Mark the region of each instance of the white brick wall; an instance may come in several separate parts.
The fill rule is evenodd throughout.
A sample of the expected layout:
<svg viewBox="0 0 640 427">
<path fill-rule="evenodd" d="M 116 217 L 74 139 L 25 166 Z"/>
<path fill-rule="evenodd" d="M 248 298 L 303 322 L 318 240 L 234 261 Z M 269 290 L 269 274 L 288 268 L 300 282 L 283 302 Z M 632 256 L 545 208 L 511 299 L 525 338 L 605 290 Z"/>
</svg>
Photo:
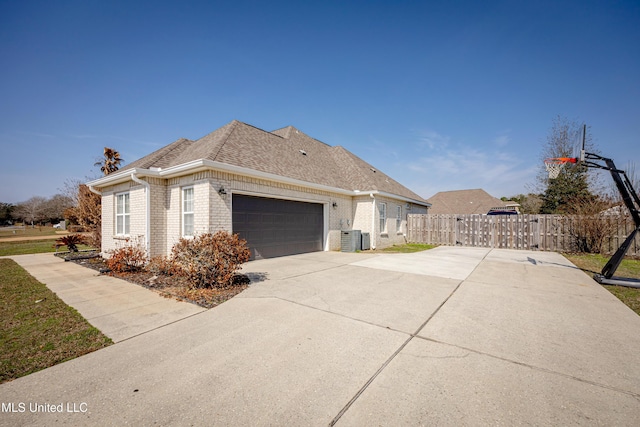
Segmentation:
<svg viewBox="0 0 640 427">
<path fill-rule="evenodd" d="M 205 171 L 177 178 L 165 179 L 146 179 L 150 183 L 151 223 L 150 247 L 152 256 L 169 254 L 173 245 L 180 239 L 182 231 L 182 188 L 189 186 L 194 187 L 194 228 L 196 233 L 214 232 L 218 230 L 232 231 L 232 193 L 297 200 L 323 204 L 326 217 L 327 241 L 326 247 L 330 250 L 340 250 L 341 230 L 355 229 L 371 233 L 372 244 L 383 247 L 404 242 L 403 232 L 406 232 L 406 203 L 376 196 L 376 202 L 387 202 L 387 233 L 381 234 L 378 228 L 379 219 L 378 208 L 372 213 L 372 200 L 368 194 L 355 197 L 216 171 Z M 114 250 L 122 240 L 115 237 L 115 194 L 125 191 L 130 191 L 131 215 L 131 237 L 144 243 L 146 206 L 145 187 L 131 182 L 104 189 L 102 211 L 103 251 Z M 396 229 L 396 208 L 399 204 L 403 209 L 403 228 L 399 233 Z M 410 213 L 426 213 L 426 209 L 414 205 Z M 226 195 L 219 194 L 220 188 L 225 188 Z M 373 222 L 375 229 L 371 230 Z"/>
<path fill-rule="evenodd" d="M 144 244 L 144 236 L 146 233 L 146 201 L 145 190 L 143 186 L 130 181 L 125 183 L 103 189 L 102 194 L 102 252 L 105 254 L 121 246 L 127 242 Z M 116 194 L 128 192 L 130 196 L 130 232 L 128 236 L 116 236 L 115 222 Z"/>
</svg>

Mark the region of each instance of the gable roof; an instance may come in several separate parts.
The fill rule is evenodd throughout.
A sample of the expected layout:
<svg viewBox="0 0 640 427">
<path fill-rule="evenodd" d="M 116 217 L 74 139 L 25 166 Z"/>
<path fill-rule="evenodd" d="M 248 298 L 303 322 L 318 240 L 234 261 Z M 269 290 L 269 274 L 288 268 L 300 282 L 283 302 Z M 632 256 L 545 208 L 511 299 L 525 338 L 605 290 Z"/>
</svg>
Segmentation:
<svg viewBox="0 0 640 427">
<path fill-rule="evenodd" d="M 137 174 L 140 170 L 151 171 L 164 171 L 203 160 L 213 164 L 221 164 L 327 187 L 345 190 L 350 192 L 359 191 L 365 192 L 374 191 L 395 195 L 426 205 L 426 201 L 421 197 L 339 145 L 333 147 L 309 136 L 291 126 L 268 132 L 242 122 L 235 120 L 195 141 L 182 138 L 146 156 L 127 165 L 117 172 L 118 177 L 128 175 L 133 171 Z M 106 185 L 107 177 L 89 183 L 98 187 Z"/>
<path fill-rule="evenodd" d="M 429 210 L 429 214 L 487 214 L 491 208 L 500 207 L 506 207 L 506 203 L 501 200 L 490 195 L 482 189 L 471 189 L 469 190 L 459 190 L 439 192 L 427 200 L 432 206 Z"/>
</svg>

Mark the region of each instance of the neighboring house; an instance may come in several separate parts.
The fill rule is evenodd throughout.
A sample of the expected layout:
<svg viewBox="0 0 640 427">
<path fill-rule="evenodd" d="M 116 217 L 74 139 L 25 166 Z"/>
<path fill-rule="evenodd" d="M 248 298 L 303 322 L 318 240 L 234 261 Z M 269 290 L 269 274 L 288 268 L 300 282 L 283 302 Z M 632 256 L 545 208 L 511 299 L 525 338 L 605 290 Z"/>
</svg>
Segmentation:
<svg viewBox="0 0 640 427">
<path fill-rule="evenodd" d="M 500 212 L 519 212 L 519 204 L 512 201 L 505 202 L 488 194 L 487 192 L 481 189 L 473 189 L 471 190 L 466 190 L 446 191 L 437 193 L 427 200 L 432 206 L 429 209 L 429 214 L 486 214 Z"/>
<path fill-rule="evenodd" d="M 180 139 L 130 164 L 116 172 L 88 183 L 89 188 L 102 195 L 102 251 L 107 252 L 133 240 L 144 245 L 151 256 L 166 255 L 180 238 L 220 230 L 237 233 L 249 243 L 254 259 L 315 251 L 341 249 L 341 230 L 359 230 L 369 233 L 372 248 L 405 242 L 407 213 L 426 213 L 429 205 L 424 199 L 340 146 L 333 147 L 312 138 L 290 126 L 269 132 L 238 121 L 232 122 L 198 140 Z"/>
</svg>

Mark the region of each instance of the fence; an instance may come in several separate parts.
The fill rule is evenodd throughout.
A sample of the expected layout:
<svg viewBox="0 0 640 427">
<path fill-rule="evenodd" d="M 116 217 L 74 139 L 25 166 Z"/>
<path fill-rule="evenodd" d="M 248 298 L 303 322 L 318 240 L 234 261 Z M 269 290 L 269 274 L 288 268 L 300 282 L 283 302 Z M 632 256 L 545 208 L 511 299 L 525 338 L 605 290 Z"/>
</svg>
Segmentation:
<svg viewBox="0 0 640 427">
<path fill-rule="evenodd" d="M 479 247 L 567 252 L 581 251 L 580 242 L 575 232 L 584 226 L 585 219 L 577 216 L 536 215 L 434 215 L 408 214 L 408 242 L 444 245 L 455 245 Z M 609 230 L 603 244 L 602 253 L 614 253 L 634 228 L 632 219 L 622 215 L 604 219 Z M 637 235 L 626 255 L 640 256 L 640 241 Z"/>
</svg>

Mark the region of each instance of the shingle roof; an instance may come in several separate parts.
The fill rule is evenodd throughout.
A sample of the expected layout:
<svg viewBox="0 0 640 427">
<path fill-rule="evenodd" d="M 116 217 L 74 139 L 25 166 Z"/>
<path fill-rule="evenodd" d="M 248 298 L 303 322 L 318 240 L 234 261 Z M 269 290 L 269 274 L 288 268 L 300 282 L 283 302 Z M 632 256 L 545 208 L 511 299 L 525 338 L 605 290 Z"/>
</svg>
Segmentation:
<svg viewBox="0 0 640 427">
<path fill-rule="evenodd" d="M 431 214 L 487 214 L 491 208 L 506 206 L 505 202 L 488 194 L 487 192 L 481 189 L 473 189 L 469 190 L 460 190 L 439 192 L 427 200 L 432 205 L 428 212 Z"/>
<path fill-rule="evenodd" d="M 180 139 L 144 157 L 129 164 L 120 170 L 134 169 L 166 168 L 180 165 L 198 160 L 205 159 L 308 182 L 346 190 L 377 191 L 389 193 L 422 202 L 424 199 L 353 154 L 341 146 L 332 147 L 307 135 L 291 126 L 269 132 L 235 120 L 198 140 Z"/>
</svg>

